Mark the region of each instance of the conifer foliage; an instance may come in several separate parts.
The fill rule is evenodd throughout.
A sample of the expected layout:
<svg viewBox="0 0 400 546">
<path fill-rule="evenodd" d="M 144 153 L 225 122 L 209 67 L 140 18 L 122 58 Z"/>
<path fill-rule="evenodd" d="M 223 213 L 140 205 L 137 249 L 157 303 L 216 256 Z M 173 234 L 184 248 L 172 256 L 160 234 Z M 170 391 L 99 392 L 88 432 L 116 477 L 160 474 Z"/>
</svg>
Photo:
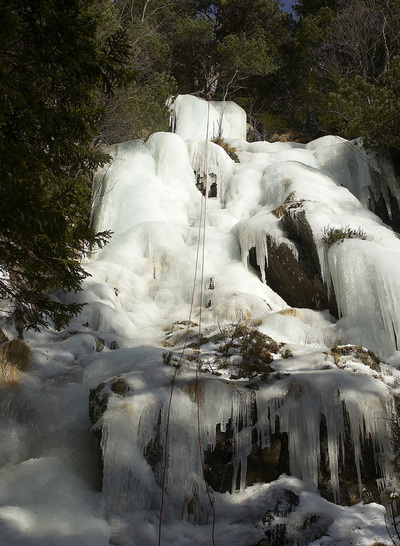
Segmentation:
<svg viewBox="0 0 400 546">
<path fill-rule="evenodd" d="M 396 150 L 400 154 L 399 115 L 400 19 L 400 0 L 298 0 L 294 7 L 298 17 L 293 26 L 293 39 L 285 69 L 290 86 L 286 85 L 292 92 L 291 102 L 293 110 L 292 119 L 304 124 L 307 115 L 313 126 L 307 128 L 312 139 L 324 133 L 337 133 L 347 138 L 363 137 L 365 145 L 372 148 Z"/>
<path fill-rule="evenodd" d="M 95 233 L 89 226 L 90 194 L 90 171 L 107 161 L 107 156 L 89 147 L 103 115 L 96 95 L 101 92 L 109 94 L 128 77 L 125 64 L 128 54 L 128 46 L 123 32 L 118 28 L 100 37 L 98 30 L 102 15 L 101 0 L 0 0 L 0 297 L 11 301 L 17 316 L 29 327 L 53 323 L 59 328 L 81 309 L 79 304 L 65 304 L 47 295 L 57 289 L 77 291 L 86 275 L 80 264 L 82 253 L 106 241 L 108 233 Z"/>
</svg>

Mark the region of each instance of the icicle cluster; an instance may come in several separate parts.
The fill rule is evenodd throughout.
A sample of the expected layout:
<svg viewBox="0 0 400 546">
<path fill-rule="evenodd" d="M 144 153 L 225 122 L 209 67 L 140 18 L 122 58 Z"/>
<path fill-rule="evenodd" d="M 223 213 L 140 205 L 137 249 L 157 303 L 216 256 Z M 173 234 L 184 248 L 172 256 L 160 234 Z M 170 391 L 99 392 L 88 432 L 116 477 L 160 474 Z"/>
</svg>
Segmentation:
<svg viewBox="0 0 400 546">
<path fill-rule="evenodd" d="M 390 219 L 392 215 L 392 198 L 400 203 L 400 191 L 391 161 L 381 154 L 363 148 L 361 139 L 350 141 L 334 136 L 326 136 L 307 146 L 311 150 L 315 150 L 315 155 L 320 169 L 326 171 L 339 183 L 350 190 L 366 207 L 371 204 L 374 210 L 375 202 L 378 202 L 381 196 L 383 197 Z M 371 203 L 371 196 L 374 201 Z"/>
<path fill-rule="evenodd" d="M 376 466 L 383 482 L 389 483 L 392 477 L 390 465 L 391 450 L 387 426 L 393 411 L 392 402 L 386 387 L 378 379 L 340 370 L 327 370 L 322 373 L 300 373 L 255 392 L 220 380 L 200 379 L 198 406 L 194 381 L 185 382 L 185 386 L 175 389 L 169 420 L 167 412 L 168 389 L 139 394 L 120 400 L 113 399 L 102 419 L 104 467 L 104 487 L 109 511 L 120 511 L 156 509 L 161 497 L 165 451 L 165 440 L 168 426 L 167 466 L 164 487 L 166 495 L 166 517 L 187 519 L 200 524 L 206 522 L 210 514 L 210 506 L 203 475 L 202 462 L 206 448 L 215 448 L 217 424 L 223 432 L 229 422 L 232 433 L 233 466 L 232 491 L 246 488 L 247 459 L 253 447 L 256 428 L 259 447 L 268 449 L 279 421 L 279 431 L 288 435 L 290 473 L 317 488 L 320 459 L 320 435 L 321 415 L 326 419 L 328 452 L 333 494 L 336 502 L 340 502 L 339 477 L 340 460 L 344 462 L 347 446 L 353 450 L 361 497 L 362 488 L 361 467 L 363 463 L 362 448 L 364 440 L 372 440 Z M 152 469 L 146 455 L 157 446 L 158 458 Z"/>
</svg>

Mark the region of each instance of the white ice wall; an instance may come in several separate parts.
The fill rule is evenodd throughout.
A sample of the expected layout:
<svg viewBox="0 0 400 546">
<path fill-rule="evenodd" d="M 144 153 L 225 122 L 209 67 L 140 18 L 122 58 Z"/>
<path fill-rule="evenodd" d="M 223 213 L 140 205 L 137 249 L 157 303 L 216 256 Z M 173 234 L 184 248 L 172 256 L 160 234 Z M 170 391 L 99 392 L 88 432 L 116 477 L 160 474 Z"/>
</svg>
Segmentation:
<svg viewBox="0 0 400 546">
<path fill-rule="evenodd" d="M 203 99 L 190 95 L 178 95 L 174 101 L 170 103 L 171 121 L 171 129 L 185 140 L 192 139 L 205 140 L 207 134 L 209 140 L 217 137 L 228 138 L 246 139 L 246 113 L 241 107 L 231 101 L 218 102 L 213 100 L 209 102 Z"/>
<path fill-rule="evenodd" d="M 318 168 L 329 173 L 337 182 L 347 188 L 366 206 L 374 207 L 374 202 L 370 202 L 372 197 L 376 202 L 382 196 L 385 202 L 389 217 L 391 217 L 391 203 L 389 193 L 400 204 L 400 187 L 399 182 L 396 178 L 393 165 L 389 159 L 382 154 L 363 148 L 361 138 L 349 141 L 333 135 L 329 135 L 316 140 L 308 144 L 307 148 L 314 153 L 318 164 Z"/>
</svg>

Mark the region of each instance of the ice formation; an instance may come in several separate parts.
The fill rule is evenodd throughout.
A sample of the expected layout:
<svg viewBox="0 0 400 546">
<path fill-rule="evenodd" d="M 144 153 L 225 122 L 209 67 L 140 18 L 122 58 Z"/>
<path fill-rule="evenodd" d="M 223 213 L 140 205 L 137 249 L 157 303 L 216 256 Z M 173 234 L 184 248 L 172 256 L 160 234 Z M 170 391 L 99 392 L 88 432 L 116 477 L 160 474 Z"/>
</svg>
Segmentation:
<svg viewBox="0 0 400 546">
<path fill-rule="evenodd" d="M 0 543 L 33 546 L 72 545 L 105 546 L 111 542 L 127 546 L 156 544 L 164 476 L 163 541 L 178 544 L 210 544 L 211 500 L 217 512 L 216 542 L 220 545 L 255 543 L 266 538 L 266 512 L 288 489 L 297 495 L 298 509 L 277 518 L 297 540 L 314 517 L 320 543 L 389 544 L 382 505 L 335 506 L 319 496 L 322 442 L 329 462 L 326 481 L 336 502 L 343 501 L 343 466 L 351 458 L 357 501 L 365 497 L 365 467 L 370 464 L 382 490 L 395 478 L 391 464 L 390 428 L 394 412 L 392 392 L 398 393 L 399 367 L 400 245 L 398 236 L 367 208 L 368 196 L 382 194 L 389 204 L 398 193 L 388 163 L 383 177 L 373 175 L 375 168 L 358 144 L 331 136 L 306 145 L 297 143 L 245 142 L 245 113 L 234 104 L 210 104 L 209 140 L 220 135 L 235 150 L 240 162 L 234 162 L 218 144 L 206 140 L 208 102 L 199 99 L 180 96 L 172 105 L 174 133 L 155 133 L 145 143 L 139 140 L 115 145 L 107 149 L 113 160 L 95 175 L 92 223 L 96 230 L 109 229 L 114 233 L 109 244 L 94 253 L 84 265 L 91 276 L 85 280 L 83 293 L 53 296 L 87 303 L 65 332 L 26 333 L 33 355 L 32 371 L 16 390 L 0 392 L 0 499 Z M 324 310 L 291 308 L 268 284 L 268 244 L 287 246 L 293 259 L 301 261 L 301 244 L 286 231 L 277 212 L 286 205 L 294 224 L 300 215 L 309 227 L 322 279 L 337 298 L 339 320 Z M 215 336 L 236 323 L 255 328 L 279 342 L 294 356 L 274 355 L 268 380 L 236 378 L 223 368 L 217 370 Z M 249 483 L 250 452 L 270 449 L 279 434 L 287 439 L 288 471 L 272 483 Z M 213 491 L 204 482 L 202 457 L 218 450 L 219 436 L 230 433 L 232 478 L 224 492 Z M 189 326 L 190 342 L 195 342 L 199 323 L 207 342 L 199 347 L 204 368 L 222 374 L 199 373 L 196 399 L 196 348 L 179 365 L 168 419 L 168 407 L 175 368 L 165 364 L 170 349 L 176 364 Z M 90 389 L 98 389 L 107 401 L 94 428 L 100 433 L 104 468 L 102 490 L 96 468 L 97 447 L 91 434 L 87 408 Z M 355 357 L 345 344 L 364 346 L 385 360 L 373 369 Z M 323 237 L 330 228 L 362 234 L 327 244 Z M 205 199 L 203 183 L 216 184 L 216 197 Z M 123 395 L 111 389 L 116 380 L 127 386 Z M 252 251 L 260 269 L 260 277 L 248 262 Z M 227 354 L 231 368 L 240 357 Z M 338 344 L 347 356 L 333 355 Z M 372 462 L 362 452 L 368 444 Z"/>
<path fill-rule="evenodd" d="M 255 246 L 262 276 L 264 280 L 263 262 L 268 262 L 266 235 L 278 245 L 285 240 L 285 234 L 270 213 L 292 195 L 295 200 L 301 202 L 312 230 L 320 261 L 322 276 L 329 289 L 334 289 L 343 321 L 342 335 L 345 342 L 355 342 L 369 347 L 386 358 L 398 350 L 399 327 L 395 310 L 398 304 L 398 270 L 394 265 L 400 252 L 398 237 L 374 215 L 365 208 L 366 201 L 356 187 L 362 180 L 371 191 L 384 193 L 388 182 L 394 195 L 398 186 L 388 164 L 382 161 L 388 174 L 380 179 L 379 185 L 372 166 L 364 151 L 354 144 L 332 137 L 326 137 L 304 147 L 298 144 L 278 143 L 246 143 L 237 139 L 230 140 L 238 148 L 241 163 L 237 166 L 220 149 L 217 154 L 214 144 L 209 153 L 209 172 L 215 173 L 222 216 L 238 223 L 231 230 L 238 242 L 244 264 L 251 247 Z M 347 228 L 365 231 L 367 241 L 358 240 L 327 248 L 321 238 L 328 227 Z M 205 157 L 200 142 L 188 141 L 189 159 L 195 172 L 202 174 L 201 164 Z M 364 323 L 370 307 L 376 310 L 374 317 L 370 318 L 369 326 Z M 292 243 L 286 241 L 295 256 L 297 250 Z M 360 270 L 353 266 L 358 260 L 364 265 Z M 352 244 L 351 253 L 342 249 Z M 349 160 L 349 150 L 354 152 Z M 372 259 L 373 265 L 365 265 Z M 345 164 L 350 174 L 346 175 Z M 369 296 L 360 297 L 363 292 Z M 346 184 L 354 196 L 346 188 Z"/>
<path fill-rule="evenodd" d="M 217 424 L 224 431 L 229 422 L 233 435 L 233 474 L 231 491 L 245 490 L 247 459 L 253 447 L 255 429 L 260 448 L 269 448 L 278 421 L 280 433 L 287 433 L 289 442 L 290 473 L 317 488 L 320 457 L 320 423 L 322 414 L 326 421 L 332 490 L 336 501 L 340 501 L 339 484 L 340 459 L 345 460 L 346 449 L 353 450 L 361 497 L 362 482 L 360 469 L 363 463 L 362 448 L 363 442 L 369 439 L 374 447 L 375 463 L 383 483 L 390 484 L 393 477 L 390 463 L 391 451 L 388 428 L 394 409 L 388 387 L 375 377 L 337 369 L 317 370 L 298 373 L 272 385 L 264 386 L 255 392 L 225 380 L 200 378 L 199 386 L 200 422 L 197 430 L 197 409 L 194 372 L 187 371 L 174 394 L 170 419 L 170 431 L 166 485 L 168 513 L 170 518 L 188 518 L 197 523 L 206 522 L 210 514 L 210 508 L 204 485 L 199 450 L 199 440 L 204 449 L 215 449 Z M 104 490 L 107 500 L 107 507 L 111 512 L 156 509 L 159 502 L 163 466 L 158 464 L 153 472 L 143 456 L 156 437 L 161 444 L 166 434 L 170 370 L 154 358 L 154 350 L 148 349 L 135 364 L 135 370 L 122 375 L 130 387 L 131 395 L 123 398 L 114 397 L 101 421 L 104 462 Z M 98 372 L 99 357 L 90 356 L 86 363 L 86 381 L 93 385 Z M 115 365 L 114 372 L 120 372 L 127 368 L 125 355 L 108 354 L 99 360 Z M 254 411 L 258 418 L 253 422 Z"/>
<path fill-rule="evenodd" d="M 172 132 L 177 134 L 185 140 L 192 139 L 197 139 L 204 140 L 207 134 L 210 140 L 218 137 L 225 138 L 231 138 L 246 139 L 246 113 L 242 108 L 232 101 L 221 102 L 213 101 L 209 101 L 193 96 L 187 96 L 180 95 L 170 102 L 171 121 L 170 124 Z"/>
<path fill-rule="evenodd" d="M 297 246 L 287 236 L 274 210 L 290 199 L 299 203 L 311 228 L 319 257 L 322 277 L 336 296 L 341 319 L 327 331 L 331 340 L 341 336 L 342 342 L 364 345 L 386 358 L 396 353 L 400 327 L 395 310 L 399 305 L 400 244 L 396 235 L 365 207 L 365 192 L 356 186 L 371 168 L 359 153 L 348 160 L 348 143 L 335 137 L 321 139 L 307 146 L 295 144 L 247 143 L 238 133 L 235 119 L 223 135 L 237 151 L 241 164 L 235 164 L 218 145 L 204 142 L 207 105 L 192 97 L 178 97 L 173 108 L 175 134 L 154 135 L 147 143 L 128 143 L 109 149 L 115 161 L 98 175 L 94 215 L 96 228 L 110 227 L 115 231 L 114 240 L 97 256 L 94 265 L 106 260 L 148 280 L 146 296 L 165 312 L 158 315 L 171 323 L 176 305 L 190 307 L 190 280 L 195 272 L 186 265 L 195 261 L 195 248 L 200 222 L 195 209 L 200 210 L 202 195 L 194 186 L 206 176 L 218 185 L 217 199 L 209 200 L 205 252 L 204 291 L 211 277 L 216 286 L 207 293 L 209 307 L 204 316 L 206 321 L 234 320 L 238 316 L 259 316 L 268 329 L 268 313 L 284 304 L 268 288 L 262 263 L 268 265 L 267 237 L 277 245 L 285 243 L 297 258 Z M 332 489 L 336 501 L 340 501 L 339 482 L 340 461 L 345 459 L 345 436 L 349 434 L 361 493 L 362 441 L 369 438 L 374 446 L 375 462 L 383 481 L 389 483 L 392 477 L 387 425 L 394 409 L 388 390 L 378 379 L 341 370 L 316 370 L 312 373 L 299 371 L 287 379 L 252 393 L 218 380 L 201 382 L 201 417 L 199 434 L 201 445 L 215 448 L 215 426 L 225 427 L 229 421 L 233 429 L 233 466 L 232 491 L 245 489 L 247 458 L 252 448 L 253 430 L 257 430 L 260 448 L 268 447 L 278 418 L 280 431 L 288 434 L 290 473 L 317 487 L 320 459 L 320 423 L 322 414 L 326 422 Z M 112 404 L 104 416 L 105 490 L 111 510 L 146 510 L 156 508 L 157 490 L 161 483 L 160 468 L 154 474 L 140 455 L 157 435 L 165 436 L 167 391 L 164 386 L 156 395 L 147 384 L 145 392 Z M 196 401 L 183 389 L 177 389 L 170 417 L 174 423 L 169 444 L 166 487 L 170 517 L 188 517 L 198 522 L 206 522 L 210 511 L 201 476 L 201 462 L 192 423 L 196 422 Z M 324 230 L 331 225 L 365 232 L 366 238 L 347 239 L 328 248 L 323 240 Z M 264 283 L 259 285 L 247 267 L 248 252 L 254 247 Z M 246 293 L 253 286 L 253 296 L 245 295 L 238 299 L 246 274 Z M 250 423 L 251 407 L 257 406 L 257 423 Z M 199 304 L 201 287 L 197 286 L 195 303 Z M 123 447 L 119 440 L 124 431 L 126 436 Z M 113 468 L 122 469 L 117 480 Z M 344 168 L 350 168 L 351 182 Z M 175 287 L 178 279 L 179 295 Z"/>
<path fill-rule="evenodd" d="M 203 198 L 195 183 L 207 178 L 217 184 L 217 199 L 208 199 L 202 276 L 197 278 L 194 294 L 196 316 L 202 294 L 207 304 L 202 319 L 206 325 L 234 321 L 237 317 L 258 318 L 260 329 L 283 337 L 287 327 L 289 342 L 296 340 L 296 327 L 307 337 L 297 318 L 273 314 L 287 305 L 267 285 L 263 263 L 268 267 L 267 236 L 276 246 L 285 243 L 298 260 L 298 244 L 289 239 L 274 210 L 290 200 L 299 205 L 289 212 L 295 217 L 301 207 L 311 228 L 320 263 L 322 278 L 337 298 L 340 320 L 318 318 L 322 345 L 340 341 L 368 347 L 386 359 L 397 352 L 400 326 L 395 310 L 399 305 L 400 244 L 397 235 L 366 207 L 366 190 L 357 185 L 373 168 L 365 163 L 364 152 L 348 156 L 355 144 L 328 136 L 306 146 L 294 143 L 248 143 L 244 140 L 242 113 L 236 108 L 210 104 L 211 136 L 215 135 L 214 122 L 225 111 L 217 130 L 236 150 L 241 163 L 235 163 L 217 144 L 205 142 L 208 104 L 196 98 L 179 96 L 172 105 L 174 134 L 155 134 L 145 143 L 138 141 L 109 148 L 114 162 L 97 174 L 93 221 L 97 229 L 112 228 L 114 239 L 88 266 L 98 279 L 104 262 L 118 265 L 118 271 L 124 271 L 133 292 L 138 291 L 146 298 L 148 317 L 132 316 L 133 338 L 146 328 L 154 329 L 155 315 L 161 329 L 189 312 L 197 242 L 202 237 L 200 212 Z M 232 491 L 245 489 L 247 458 L 251 450 L 255 429 L 261 449 L 268 446 L 278 420 L 281 433 L 287 433 L 291 474 L 318 487 L 321 414 L 325 419 L 332 488 L 336 501 L 340 500 L 339 468 L 348 447 L 353 451 L 361 496 L 362 442 L 369 439 L 374 447 L 375 464 L 384 483 L 392 479 L 387 425 L 394 410 L 388 389 L 378 378 L 337 369 L 323 370 L 321 355 L 315 370 L 311 372 L 295 365 L 290 376 L 273 385 L 264 386 L 254 393 L 221 380 L 200 381 L 201 414 L 199 437 L 202 445 L 214 449 L 216 426 L 232 425 L 234 445 Z M 156 509 L 157 491 L 161 484 L 160 467 L 153 473 L 141 455 L 155 438 L 165 436 L 168 387 L 163 382 L 154 389 L 149 385 L 133 388 L 134 396 L 111 403 L 102 421 L 106 479 L 105 490 L 111 511 Z M 197 522 L 205 522 L 210 514 L 201 474 L 201 466 L 194 427 L 197 409 L 190 382 L 194 380 L 189 369 L 185 371 L 184 387 L 177 389 L 171 411 L 172 429 L 168 455 L 166 487 L 170 517 L 187 517 Z M 346 239 L 328 247 L 323 238 L 329 226 L 363 232 L 366 237 Z M 248 266 L 248 253 L 254 247 L 262 278 L 260 282 Z M 134 386 L 134 371 L 123 375 Z M 370 175 L 365 185 L 377 191 Z M 249 419 L 256 404 L 257 422 Z M 277 361 L 275 370 L 286 369 Z M 119 272 L 111 282 L 118 284 Z M 112 471 L 120 468 L 118 479 Z M 123 447 L 119 440 L 124 433 Z"/>
</svg>

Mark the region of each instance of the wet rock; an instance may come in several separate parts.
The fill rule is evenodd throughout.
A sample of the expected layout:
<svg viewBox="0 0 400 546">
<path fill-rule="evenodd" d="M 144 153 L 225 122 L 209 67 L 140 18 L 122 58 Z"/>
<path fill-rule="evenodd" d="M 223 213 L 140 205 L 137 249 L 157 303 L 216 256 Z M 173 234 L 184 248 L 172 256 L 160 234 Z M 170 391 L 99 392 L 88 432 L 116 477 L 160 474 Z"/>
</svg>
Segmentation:
<svg viewBox="0 0 400 546">
<path fill-rule="evenodd" d="M 123 396 L 126 394 L 129 389 L 129 387 L 125 380 L 119 377 L 116 380 L 111 383 L 110 387 L 112 391 L 116 394 Z"/>
<path fill-rule="evenodd" d="M 155 438 L 150 440 L 147 445 L 144 452 L 144 456 L 146 460 L 151 467 L 154 473 L 156 471 L 157 465 L 162 459 L 164 452 L 164 448 L 160 441 L 161 416 L 161 410 L 159 416 L 156 435 Z"/>
<path fill-rule="evenodd" d="M 107 409 L 110 396 L 115 395 L 123 396 L 129 391 L 129 386 L 123 378 L 119 377 L 113 377 L 110 381 L 99 384 L 97 387 L 91 389 L 89 395 L 89 416 L 92 423 L 94 425 L 92 431 L 99 440 L 101 439 L 101 427 L 97 427 L 95 426 Z"/>
<path fill-rule="evenodd" d="M 395 232 L 400 233 L 400 209 L 398 200 L 392 193 L 389 186 L 386 190 L 388 195 L 389 209 L 388 208 L 388 204 L 380 190 L 379 196 L 374 195 L 370 188 L 369 189 L 368 207 L 378 216 L 382 219 L 384 223 L 391 227 Z"/>
<path fill-rule="evenodd" d="M 205 452 L 204 460 L 205 466 L 205 477 L 208 484 L 212 487 L 214 491 L 221 492 L 231 491 L 233 478 L 233 447 L 232 443 L 233 439 L 233 428 L 230 420 L 226 425 L 224 432 L 221 429 L 221 424 L 216 424 L 216 444 L 214 449 L 208 448 Z"/>
<path fill-rule="evenodd" d="M 252 390 L 259 390 L 260 387 L 258 383 L 252 382 L 253 383 L 249 383 L 245 385 L 246 388 Z"/>
<path fill-rule="evenodd" d="M 97 337 L 96 340 L 96 352 L 101 352 L 104 350 L 105 346 L 105 340 L 99 337 Z"/>
<path fill-rule="evenodd" d="M 303 307 L 318 310 L 324 310 L 328 309 L 333 316 L 338 317 L 338 312 L 335 297 L 332 291 L 328 296 L 328 290 L 322 279 L 317 251 L 311 228 L 307 221 L 305 212 L 298 203 L 294 204 L 286 203 L 275 212 L 279 217 L 288 237 L 295 245 L 297 253 L 293 253 L 293 246 L 284 242 L 277 244 L 272 236 L 267 235 L 268 264 L 266 260 L 264 267 L 266 282 L 277 293 L 292 307 Z M 257 261 L 257 253 L 256 248 L 251 248 L 249 252 L 249 262 L 256 270 L 261 271 Z"/>
</svg>

